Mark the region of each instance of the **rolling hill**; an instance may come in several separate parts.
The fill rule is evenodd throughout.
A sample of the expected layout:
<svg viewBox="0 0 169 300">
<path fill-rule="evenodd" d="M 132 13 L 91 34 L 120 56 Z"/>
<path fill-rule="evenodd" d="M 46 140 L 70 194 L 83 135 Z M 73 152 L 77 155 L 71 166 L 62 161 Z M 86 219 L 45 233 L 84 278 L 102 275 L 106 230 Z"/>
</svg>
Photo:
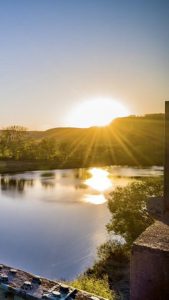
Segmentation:
<svg viewBox="0 0 169 300">
<path fill-rule="evenodd" d="M 93 165 L 108 165 L 112 164 L 121 165 L 162 165 L 164 157 L 164 114 L 151 114 L 143 116 L 132 116 L 115 119 L 109 126 L 103 127 L 79 128 L 55 128 L 44 131 L 29 131 L 27 136 L 28 140 L 32 140 L 37 144 L 43 141 L 50 141 L 52 147 L 53 147 L 52 140 L 55 144 L 57 155 L 53 159 L 54 164 L 58 164 L 67 167 L 77 167 Z M 50 150 L 50 143 L 46 151 L 44 148 L 44 153 Z"/>
</svg>

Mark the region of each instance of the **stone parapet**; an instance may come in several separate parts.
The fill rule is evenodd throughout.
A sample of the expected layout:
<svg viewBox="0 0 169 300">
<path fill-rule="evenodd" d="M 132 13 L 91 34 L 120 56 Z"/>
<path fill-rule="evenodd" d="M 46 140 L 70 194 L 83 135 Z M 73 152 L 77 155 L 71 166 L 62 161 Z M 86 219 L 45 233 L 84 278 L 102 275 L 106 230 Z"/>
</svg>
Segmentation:
<svg viewBox="0 0 169 300">
<path fill-rule="evenodd" d="M 165 300 L 169 299 L 169 226 L 163 222 L 157 221 L 152 225 L 146 229 L 133 244 L 131 258 L 131 285 L 130 283 L 131 291 L 131 300 Z"/>
</svg>

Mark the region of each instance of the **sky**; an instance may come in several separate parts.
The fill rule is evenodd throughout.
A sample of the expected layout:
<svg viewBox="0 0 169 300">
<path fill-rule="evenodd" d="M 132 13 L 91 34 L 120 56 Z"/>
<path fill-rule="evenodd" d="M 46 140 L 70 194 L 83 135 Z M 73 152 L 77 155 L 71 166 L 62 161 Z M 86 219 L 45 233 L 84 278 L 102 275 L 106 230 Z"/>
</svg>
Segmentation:
<svg viewBox="0 0 169 300">
<path fill-rule="evenodd" d="M 169 0 L 48 0 L 0 0 L 0 128 L 14 124 L 19 124 L 32 129 L 44 129 L 61 126 L 74 126 L 73 121 L 69 122 L 69 114 L 81 103 L 89 99 L 98 97 L 104 99 L 108 97 L 119 101 L 133 114 L 139 115 L 149 113 L 164 112 L 164 100 L 169 100 Z"/>
</svg>

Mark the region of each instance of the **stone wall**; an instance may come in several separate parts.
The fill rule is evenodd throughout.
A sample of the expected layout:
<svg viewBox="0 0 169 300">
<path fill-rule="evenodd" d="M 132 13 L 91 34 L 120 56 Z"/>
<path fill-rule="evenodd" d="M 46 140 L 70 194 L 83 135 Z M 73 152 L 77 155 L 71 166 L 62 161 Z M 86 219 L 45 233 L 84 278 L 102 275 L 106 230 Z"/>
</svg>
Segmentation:
<svg viewBox="0 0 169 300">
<path fill-rule="evenodd" d="M 169 299 L 169 227 L 167 224 L 157 221 L 151 226 L 134 242 L 132 250 L 131 259 L 131 300 L 165 300 Z"/>
</svg>

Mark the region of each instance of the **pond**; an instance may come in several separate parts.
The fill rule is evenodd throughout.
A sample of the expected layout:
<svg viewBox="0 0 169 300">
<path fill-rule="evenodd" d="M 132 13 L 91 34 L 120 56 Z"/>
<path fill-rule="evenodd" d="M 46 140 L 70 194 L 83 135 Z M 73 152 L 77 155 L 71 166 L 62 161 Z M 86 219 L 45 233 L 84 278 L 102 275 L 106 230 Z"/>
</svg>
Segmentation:
<svg viewBox="0 0 169 300">
<path fill-rule="evenodd" d="M 107 206 L 107 198 L 110 192 L 117 186 L 123 186 L 132 181 L 134 178 L 154 176 L 158 176 L 163 174 L 163 169 L 159 167 L 146 168 L 142 169 L 125 167 L 113 167 L 84 169 L 43 171 L 25 172 L 21 174 L 7 175 L 0 175 L 0 263 L 9 265 L 18 268 L 52 279 L 64 279 L 69 280 L 74 278 L 81 273 L 88 267 L 91 266 L 96 258 L 97 247 L 105 241 L 107 237 L 105 226 L 108 223 L 110 216 Z"/>
</svg>

